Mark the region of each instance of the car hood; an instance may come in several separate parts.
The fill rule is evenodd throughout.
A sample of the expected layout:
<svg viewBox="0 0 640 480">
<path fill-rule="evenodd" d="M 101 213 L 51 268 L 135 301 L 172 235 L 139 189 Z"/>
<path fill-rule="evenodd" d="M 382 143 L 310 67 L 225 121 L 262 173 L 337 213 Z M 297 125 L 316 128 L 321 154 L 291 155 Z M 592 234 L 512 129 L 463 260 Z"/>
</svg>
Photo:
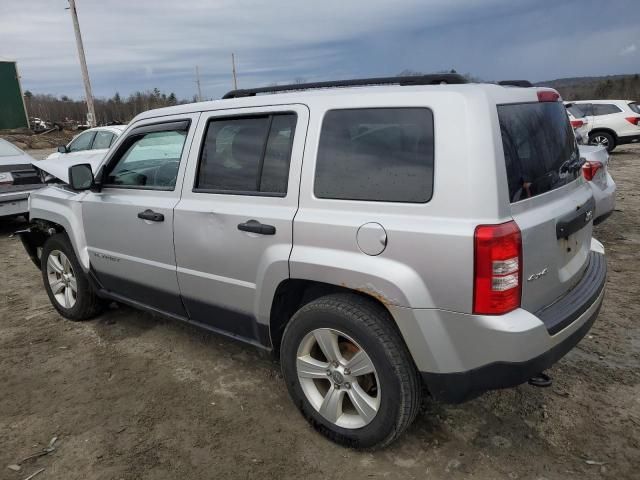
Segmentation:
<svg viewBox="0 0 640 480">
<path fill-rule="evenodd" d="M 57 178 L 65 183 L 69 183 L 69 167 L 80 164 L 90 164 L 95 175 L 104 157 L 104 153 L 98 154 L 93 154 L 89 153 L 85 155 L 77 155 L 70 157 L 60 157 L 46 160 L 34 161 L 32 163 L 36 168 L 45 172 Z"/>
<path fill-rule="evenodd" d="M 23 166 L 31 164 L 35 160 L 31 156 L 25 153 L 13 155 L 5 156 L 0 156 L 0 167 L 5 167 L 14 166 L 18 165 Z"/>
</svg>

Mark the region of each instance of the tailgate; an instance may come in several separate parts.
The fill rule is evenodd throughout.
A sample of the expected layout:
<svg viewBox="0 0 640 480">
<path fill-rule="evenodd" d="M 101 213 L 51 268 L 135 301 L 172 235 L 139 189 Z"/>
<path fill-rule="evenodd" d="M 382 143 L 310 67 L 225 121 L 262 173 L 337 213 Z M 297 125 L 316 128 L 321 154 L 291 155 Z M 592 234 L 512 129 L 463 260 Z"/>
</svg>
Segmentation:
<svg viewBox="0 0 640 480">
<path fill-rule="evenodd" d="M 521 307 L 527 310 L 533 312 L 548 305 L 568 291 L 579 281 L 586 267 L 589 256 L 592 231 L 592 217 L 595 206 L 590 189 L 582 182 L 575 181 L 573 185 L 554 191 L 526 202 L 512 205 L 512 214 L 522 233 L 522 248 L 523 262 Z"/>
<path fill-rule="evenodd" d="M 592 230 L 592 219 L 595 206 L 591 190 L 581 176 L 578 148 L 565 109 L 559 101 L 500 105 L 498 109 L 509 187 L 512 215 L 522 234 L 522 286 L 521 307 L 529 311 L 534 312 L 552 303 L 573 288 L 583 275 L 588 263 Z"/>
</svg>

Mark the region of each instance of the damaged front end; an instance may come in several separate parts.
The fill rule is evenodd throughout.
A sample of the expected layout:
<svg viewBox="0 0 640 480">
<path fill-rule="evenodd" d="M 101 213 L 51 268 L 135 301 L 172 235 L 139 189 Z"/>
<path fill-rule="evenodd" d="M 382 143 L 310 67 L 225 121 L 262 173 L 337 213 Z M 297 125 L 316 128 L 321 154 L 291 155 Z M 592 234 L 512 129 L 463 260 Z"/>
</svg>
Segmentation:
<svg viewBox="0 0 640 480">
<path fill-rule="evenodd" d="M 14 232 L 20 239 L 31 260 L 39 270 L 41 266 L 42 248 L 47 238 L 59 232 L 59 229 L 47 222 L 39 220 L 35 220 L 28 228 Z"/>
</svg>

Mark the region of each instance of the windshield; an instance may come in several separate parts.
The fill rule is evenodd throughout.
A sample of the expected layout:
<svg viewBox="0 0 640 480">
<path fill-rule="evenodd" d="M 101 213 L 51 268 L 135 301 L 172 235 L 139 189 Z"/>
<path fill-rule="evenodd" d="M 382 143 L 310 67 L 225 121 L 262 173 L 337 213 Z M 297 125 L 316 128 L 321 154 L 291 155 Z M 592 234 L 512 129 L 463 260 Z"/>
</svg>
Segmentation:
<svg viewBox="0 0 640 480">
<path fill-rule="evenodd" d="M 8 142 L 4 141 L 5 140 L 0 139 L 0 157 L 5 156 L 10 156 L 21 155 L 22 153 L 19 149 Z"/>
<path fill-rule="evenodd" d="M 637 102 L 631 102 L 633 103 L 629 103 L 629 107 L 636 113 L 640 114 L 640 104 Z"/>
<path fill-rule="evenodd" d="M 580 172 L 579 155 L 575 137 L 563 104 L 559 102 L 542 102 L 538 103 L 511 104 L 498 106 L 498 112 L 508 179 L 510 199 L 512 203 L 562 187 L 576 179 Z"/>
</svg>

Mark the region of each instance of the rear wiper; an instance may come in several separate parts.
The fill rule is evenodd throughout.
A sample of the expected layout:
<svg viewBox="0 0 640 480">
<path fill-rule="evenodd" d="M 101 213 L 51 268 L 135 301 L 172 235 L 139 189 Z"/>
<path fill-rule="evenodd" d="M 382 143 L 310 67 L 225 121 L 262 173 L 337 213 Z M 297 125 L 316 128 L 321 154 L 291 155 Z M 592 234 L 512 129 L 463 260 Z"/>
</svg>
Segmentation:
<svg viewBox="0 0 640 480">
<path fill-rule="evenodd" d="M 560 173 L 570 172 L 574 173 L 580 170 L 586 160 L 581 157 L 574 160 L 570 160 L 562 164 L 560 168 Z"/>
</svg>

